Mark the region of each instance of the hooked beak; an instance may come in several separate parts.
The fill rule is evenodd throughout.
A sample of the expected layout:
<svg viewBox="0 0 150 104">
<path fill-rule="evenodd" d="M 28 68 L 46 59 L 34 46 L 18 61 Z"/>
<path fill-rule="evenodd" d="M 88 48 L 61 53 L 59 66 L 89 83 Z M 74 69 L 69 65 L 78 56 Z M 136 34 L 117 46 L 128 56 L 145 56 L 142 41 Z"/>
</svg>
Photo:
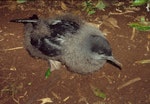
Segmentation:
<svg viewBox="0 0 150 104">
<path fill-rule="evenodd" d="M 116 60 L 113 56 L 108 57 L 107 59 L 110 63 L 114 65 L 120 69 L 122 69 L 122 64 Z"/>
</svg>

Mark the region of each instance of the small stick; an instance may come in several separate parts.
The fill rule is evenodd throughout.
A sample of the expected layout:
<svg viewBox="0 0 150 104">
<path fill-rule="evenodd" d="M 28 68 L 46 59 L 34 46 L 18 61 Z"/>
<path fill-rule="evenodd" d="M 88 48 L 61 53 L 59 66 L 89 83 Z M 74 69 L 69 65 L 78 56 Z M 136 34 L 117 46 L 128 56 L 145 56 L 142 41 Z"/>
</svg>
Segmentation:
<svg viewBox="0 0 150 104">
<path fill-rule="evenodd" d="M 117 89 L 119 90 L 130 85 L 131 84 L 132 84 L 142 79 L 139 77 L 136 78 L 135 78 L 131 80 L 130 80 L 124 84 L 119 86 Z"/>
<path fill-rule="evenodd" d="M 110 12 L 109 15 L 121 15 L 130 13 L 134 13 L 134 11 L 127 11 L 123 12 L 118 12 L 120 13 L 116 12 Z"/>
<path fill-rule="evenodd" d="M 53 96 L 59 100 L 61 100 L 61 97 L 56 94 L 56 93 L 52 91 L 53 92 L 51 92 Z"/>
<path fill-rule="evenodd" d="M 130 39 L 130 40 L 134 40 L 133 39 L 135 36 L 135 29 L 134 27 L 132 31 L 132 35 Z"/>
<path fill-rule="evenodd" d="M 4 49 L 4 51 L 10 51 L 14 50 L 23 49 L 23 47 L 16 47 L 14 48 Z"/>
<path fill-rule="evenodd" d="M 65 103 L 70 97 L 69 96 L 65 98 L 63 100 Z"/>
<path fill-rule="evenodd" d="M 146 10 L 147 8 L 147 12 L 150 12 L 150 3 L 147 3 Z"/>
</svg>

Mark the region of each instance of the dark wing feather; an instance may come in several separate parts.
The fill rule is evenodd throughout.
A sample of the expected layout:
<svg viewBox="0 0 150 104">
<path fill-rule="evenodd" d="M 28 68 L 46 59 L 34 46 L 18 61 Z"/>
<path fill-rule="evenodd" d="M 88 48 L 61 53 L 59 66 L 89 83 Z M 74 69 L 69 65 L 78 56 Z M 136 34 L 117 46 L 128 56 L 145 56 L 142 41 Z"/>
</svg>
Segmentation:
<svg viewBox="0 0 150 104">
<path fill-rule="evenodd" d="M 47 37 L 43 37 L 39 39 L 35 39 L 31 38 L 31 44 L 44 54 L 51 57 L 56 56 L 61 54 L 61 47 L 59 41 L 58 42 L 55 38 L 49 37 L 45 36 Z"/>
<path fill-rule="evenodd" d="M 24 24 L 27 23 L 37 23 L 38 19 L 38 16 L 34 14 L 33 16 L 28 18 L 22 19 L 15 19 L 9 21 L 11 22 L 24 23 Z"/>
<path fill-rule="evenodd" d="M 75 21 L 65 20 L 56 20 L 51 24 L 49 24 L 49 28 L 53 31 L 52 32 L 51 36 L 55 37 L 56 36 L 59 34 L 60 35 L 65 35 L 68 31 L 71 35 L 72 34 L 76 33 L 79 28 L 80 28 L 78 23 L 74 22 Z M 55 23 L 56 22 L 58 23 Z"/>
<path fill-rule="evenodd" d="M 76 22 L 68 20 L 55 20 L 50 24 L 48 24 L 49 28 L 51 33 L 50 36 L 46 36 L 41 38 L 35 39 L 31 39 L 31 44 L 35 46 L 37 48 L 44 54 L 51 57 L 59 55 L 61 55 L 61 41 L 58 39 L 62 39 L 62 36 L 64 40 L 65 38 L 66 33 L 72 34 L 76 33 L 79 28 L 79 24 L 76 23 Z"/>
</svg>

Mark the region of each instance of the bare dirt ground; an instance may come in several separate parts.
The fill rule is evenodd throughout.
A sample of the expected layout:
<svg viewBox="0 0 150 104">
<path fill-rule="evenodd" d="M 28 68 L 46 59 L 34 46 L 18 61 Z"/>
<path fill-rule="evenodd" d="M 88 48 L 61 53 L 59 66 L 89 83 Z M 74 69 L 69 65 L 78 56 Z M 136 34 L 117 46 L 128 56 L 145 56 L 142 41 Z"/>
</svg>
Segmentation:
<svg viewBox="0 0 150 104">
<path fill-rule="evenodd" d="M 43 2 L 42 0 L 39 2 L 28 2 L 21 4 L 14 2 L 0 2 L 0 92 L 0 104 L 66 104 L 150 104 L 150 63 L 141 63 L 140 60 L 145 60 L 150 59 L 150 32 L 140 32 L 136 30 L 133 35 L 133 28 L 129 27 L 127 24 L 136 20 L 141 16 L 143 16 L 150 20 L 150 12 L 147 12 L 144 6 L 129 8 L 129 2 L 122 2 L 126 4 L 120 5 L 113 5 L 109 4 L 105 9 L 105 11 L 98 11 L 94 14 L 88 17 L 79 5 L 83 2 L 74 0 L 66 2 L 51 1 Z M 26 18 L 32 16 L 32 14 L 37 14 L 41 18 L 47 18 L 55 15 L 56 14 L 64 13 L 67 12 L 71 12 L 80 16 L 87 21 L 94 23 L 99 26 L 101 31 L 103 31 L 110 43 L 113 51 L 114 56 L 123 64 L 122 70 L 119 70 L 115 67 L 108 63 L 104 64 L 106 65 L 98 71 L 90 74 L 82 75 L 68 71 L 63 65 L 62 70 L 54 71 L 49 78 L 45 79 L 45 73 L 48 68 L 48 63 L 44 60 L 32 58 L 28 53 L 23 47 L 23 43 L 24 39 L 23 34 L 23 25 L 21 24 L 10 23 L 9 20 L 17 18 Z M 95 92 L 98 90 L 107 96 L 103 98 L 97 96 Z"/>
</svg>

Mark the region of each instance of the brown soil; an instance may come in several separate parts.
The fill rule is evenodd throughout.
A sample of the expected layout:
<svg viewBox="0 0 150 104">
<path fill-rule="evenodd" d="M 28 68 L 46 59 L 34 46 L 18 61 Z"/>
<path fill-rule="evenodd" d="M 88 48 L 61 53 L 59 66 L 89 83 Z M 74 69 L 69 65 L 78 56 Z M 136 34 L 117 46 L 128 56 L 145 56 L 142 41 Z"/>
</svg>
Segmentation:
<svg viewBox="0 0 150 104">
<path fill-rule="evenodd" d="M 143 32 L 135 31 L 135 36 L 131 39 L 133 29 L 126 24 L 135 21 L 135 18 L 139 16 L 144 16 L 150 20 L 150 13 L 146 11 L 145 6 L 146 5 L 138 7 L 141 10 L 133 10 L 134 12 L 129 13 L 125 13 L 125 8 L 129 7 L 128 3 L 118 7 L 113 5 L 109 5 L 104 11 L 98 11 L 94 14 L 88 17 L 85 12 L 81 11 L 82 7 L 78 5 L 83 2 L 71 0 L 73 1 L 62 2 L 66 4 L 65 6 L 61 3 L 56 1 L 42 2 L 42 0 L 39 2 L 27 2 L 23 4 L 19 4 L 15 2 L 0 2 L 0 69 L 0 104 L 44 104 L 46 103 L 41 103 L 40 99 L 46 98 L 50 98 L 52 100 L 51 104 L 150 104 L 150 63 L 146 63 L 144 64 L 135 62 L 142 60 L 150 59 L 150 32 Z M 54 71 L 48 79 L 45 78 L 45 73 L 48 68 L 48 65 L 46 61 L 40 59 L 36 59 L 30 56 L 27 51 L 23 47 L 23 25 L 21 24 L 10 23 L 9 20 L 17 18 L 24 18 L 29 17 L 33 14 L 38 14 L 42 18 L 47 18 L 52 16 L 64 12 L 73 12 L 74 14 L 78 14 L 83 18 L 88 21 L 99 24 L 101 20 L 103 24 L 99 28 L 105 33 L 106 28 L 108 32 L 106 36 L 110 43 L 113 50 L 114 55 L 123 65 L 122 70 L 119 70 L 115 67 L 108 63 L 104 64 L 106 65 L 98 71 L 90 74 L 82 75 L 68 71 L 63 65 L 62 70 Z M 95 95 L 93 89 L 98 89 L 107 95 L 104 99 Z M 119 27 L 115 27 L 115 25 L 110 25 L 105 17 L 116 19 Z M 116 10 L 116 7 L 117 8 L 123 11 L 119 14 Z M 113 14 L 107 15 L 111 12 L 113 13 L 117 12 L 118 14 Z"/>
</svg>

